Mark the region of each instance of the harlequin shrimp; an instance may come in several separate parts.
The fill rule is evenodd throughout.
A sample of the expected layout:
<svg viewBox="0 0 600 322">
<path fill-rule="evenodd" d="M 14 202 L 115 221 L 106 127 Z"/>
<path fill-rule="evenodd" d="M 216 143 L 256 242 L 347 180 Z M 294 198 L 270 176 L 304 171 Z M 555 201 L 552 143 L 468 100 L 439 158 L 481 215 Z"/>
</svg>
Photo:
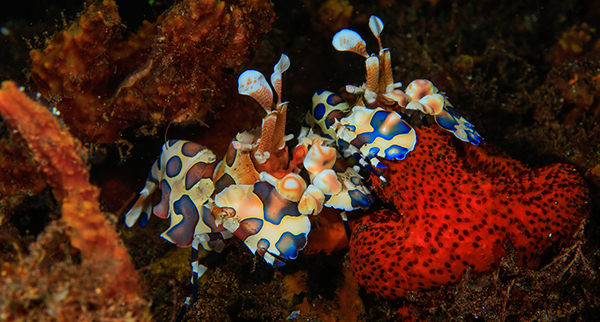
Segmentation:
<svg viewBox="0 0 600 322">
<path fill-rule="evenodd" d="M 350 228 L 347 221 L 346 211 L 350 211 L 369 208 L 373 201 L 370 191 L 363 185 L 362 178 L 340 155 L 334 141 L 315 134 L 311 130 L 299 136 L 298 143 L 293 152 L 294 157 L 290 163 L 290 171 L 302 174 L 311 183 L 306 189 L 300 205 L 310 211 L 315 210 L 318 214 L 324 206 L 341 210 L 340 215 L 344 222 L 347 235 L 350 238 Z"/>
<path fill-rule="evenodd" d="M 253 97 L 267 113 L 260 127 L 250 131 L 238 133 L 220 162 L 213 152 L 198 143 L 182 140 L 172 140 L 165 143 L 161 155 L 153 165 L 138 199 L 125 217 L 125 224 L 130 227 L 139 221 L 144 226 L 151 212 L 159 218 L 170 219 L 170 227 L 160 236 L 179 247 L 192 247 L 192 291 L 185 304 L 190 305 L 196 301 L 198 279 L 207 269 L 203 262 L 199 262 L 197 252 L 199 246 L 206 250 L 220 252 L 236 238 L 242 241 L 254 254 L 258 254 L 268 263 L 274 266 L 284 265 L 286 261 L 295 259 L 306 245 L 311 226 L 309 215 L 318 215 L 325 206 L 347 211 L 368 208 L 373 200 L 369 191 L 363 184 L 360 177 L 340 156 L 332 140 L 311 134 L 300 138 L 290 162 L 286 142 L 294 137 L 285 134 L 286 102 L 281 103 L 282 75 L 291 63 L 286 55 L 282 55 L 271 76 L 271 82 L 278 99 L 275 105 L 272 90 L 262 73 L 251 69 L 242 73 L 238 80 L 238 93 Z"/>
<path fill-rule="evenodd" d="M 389 49 L 382 47 L 380 36 L 384 26 L 379 17 L 371 16 L 369 26 L 379 44 L 379 54 L 367 54 L 365 41 L 355 31 L 344 29 L 334 35 L 332 43 L 337 51 L 350 51 L 366 58 L 366 81 L 361 87 L 346 85 L 346 91 L 359 96 L 357 104 L 351 108 L 339 95 L 326 91 L 317 92 L 313 97 L 313 107 L 307 114 L 301 135 L 307 135 L 309 127 L 334 140 L 345 157 L 355 157 L 359 164 L 376 174 L 375 168 L 384 168 L 376 157 L 381 157 L 392 160 L 402 160 L 414 148 L 417 141 L 415 130 L 398 114 L 417 111 L 425 115 L 431 115 L 440 126 L 462 140 L 477 145 L 484 139 L 474 130 L 474 126 L 457 112 L 443 92 L 439 91 L 429 80 L 417 79 L 410 83 L 405 91 L 400 90 L 402 83 L 394 83 L 392 75 L 391 55 Z M 385 181 L 383 177 L 379 175 L 380 180 Z"/>
</svg>

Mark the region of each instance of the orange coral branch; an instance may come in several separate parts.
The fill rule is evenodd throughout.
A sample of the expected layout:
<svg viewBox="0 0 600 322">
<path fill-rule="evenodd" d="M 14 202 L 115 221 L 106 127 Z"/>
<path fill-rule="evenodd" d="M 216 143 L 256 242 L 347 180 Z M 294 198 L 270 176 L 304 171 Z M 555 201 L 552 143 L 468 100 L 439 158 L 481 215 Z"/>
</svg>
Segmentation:
<svg viewBox="0 0 600 322">
<path fill-rule="evenodd" d="M 33 152 L 41 170 L 46 174 L 50 184 L 54 187 L 54 192 L 59 202 L 62 202 L 62 217 L 72 229 L 70 235 L 72 245 L 81 251 L 84 261 L 92 262 L 101 270 L 100 274 L 111 274 L 113 285 L 107 285 L 107 289 L 118 293 L 120 289 L 128 293 L 141 294 L 138 278 L 134 267 L 114 228 L 101 210 L 98 200 L 100 189 L 90 184 L 85 154 L 80 142 L 63 129 L 48 109 L 30 99 L 18 89 L 14 82 L 4 81 L 0 90 L 0 112 L 4 118 L 5 123 L 23 137 Z"/>
</svg>

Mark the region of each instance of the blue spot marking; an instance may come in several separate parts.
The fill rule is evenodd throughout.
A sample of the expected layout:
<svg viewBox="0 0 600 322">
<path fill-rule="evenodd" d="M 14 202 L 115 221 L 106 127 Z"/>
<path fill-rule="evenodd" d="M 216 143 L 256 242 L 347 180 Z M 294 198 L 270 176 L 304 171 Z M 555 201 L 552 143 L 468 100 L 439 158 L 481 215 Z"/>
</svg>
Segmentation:
<svg viewBox="0 0 600 322">
<path fill-rule="evenodd" d="M 287 259 L 296 259 L 299 251 L 305 247 L 307 242 L 306 233 L 302 233 L 295 235 L 289 232 L 284 232 L 281 236 L 275 246 L 280 252 L 282 258 Z"/>
<path fill-rule="evenodd" d="M 379 153 L 380 149 L 379 147 L 373 147 L 371 148 L 370 148 L 367 156 L 369 157 L 373 157 L 377 155 Z"/>
<path fill-rule="evenodd" d="M 405 134 L 409 133 L 412 129 L 407 123 L 403 121 L 397 122 L 395 126 L 391 128 L 389 135 L 385 135 L 379 132 L 384 122 L 390 113 L 394 113 L 398 114 L 396 112 L 376 111 L 372 117 L 370 123 L 371 127 L 378 133 L 380 137 L 388 139 L 388 140 L 396 136 L 401 134 Z"/>
<path fill-rule="evenodd" d="M 168 148 L 169 147 L 171 147 L 176 144 L 179 140 L 171 140 L 167 141 Z"/>
<path fill-rule="evenodd" d="M 229 174 L 225 173 L 217 182 L 214 182 L 214 185 L 215 189 L 214 194 L 218 194 L 226 188 L 230 186 L 235 184 L 234 180 Z"/>
<path fill-rule="evenodd" d="M 246 218 L 240 222 L 239 228 L 235 231 L 235 235 L 242 241 L 246 240 L 248 237 L 257 234 L 262 228 L 265 222 L 261 219 L 255 218 Z"/>
<path fill-rule="evenodd" d="M 335 106 L 345 101 L 344 100 L 340 95 L 335 94 L 331 94 L 327 97 L 326 102 L 327 104 L 331 106 Z"/>
<path fill-rule="evenodd" d="M 140 216 L 138 220 L 139 223 L 141 227 L 144 227 L 148 221 L 149 217 L 149 214 L 145 212 L 141 212 Z"/>
<path fill-rule="evenodd" d="M 196 162 L 186 173 L 185 178 L 185 182 L 186 190 L 190 190 L 197 183 L 203 178 L 210 178 L 213 172 L 209 165 L 203 162 Z"/>
<path fill-rule="evenodd" d="M 181 150 L 182 154 L 188 157 L 192 157 L 196 155 L 196 154 L 204 149 L 204 146 L 201 145 L 194 142 L 187 142 L 182 145 Z"/>
<path fill-rule="evenodd" d="M 167 161 L 166 166 L 166 172 L 167 176 L 172 177 L 178 176 L 182 169 L 182 162 L 180 157 L 176 155 L 172 157 Z"/>
<path fill-rule="evenodd" d="M 404 135 L 410 133 L 412 127 L 403 121 L 397 123 L 389 132 L 389 134 L 384 134 L 379 131 L 385 119 L 391 112 L 377 111 L 372 118 L 370 124 L 374 130 L 371 132 L 360 133 L 355 140 L 358 142 L 369 143 L 373 143 L 377 137 L 389 141 L 399 135 Z M 388 149 L 390 155 L 394 155 L 396 159 L 404 159 L 407 153 L 414 149 L 414 145 L 407 147 L 403 147 L 394 145 L 384 151 L 388 156 Z"/>
<path fill-rule="evenodd" d="M 370 206 L 373 201 L 372 196 L 370 195 L 366 195 L 361 192 L 358 190 L 352 190 L 348 192 L 351 200 L 351 204 L 354 209 L 361 208 L 365 209 L 370 207 Z"/>
<path fill-rule="evenodd" d="M 460 124 L 460 119 L 459 121 L 460 114 L 453 110 L 447 113 L 443 113 L 437 116 L 436 115 L 436 120 L 439 125 L 443 128 L 453 133 L 457 132 L 455 126 Z M 485 142 L 482 136 L 474 129 L 474 125 L 469 122 L 463 118 L 464 122 L 464 126 L 466 127 L 465 132 L 467 136 L 467 140 L 471 143 L 478 146 L 481 142 Z"/>
<path fill-rule="evenodd" d="M 337 139 L 337 144 L 340 149 L 340 152 L 343 152 L 349 148 L 349 143 L 341 139 Z"/>
<path fill-rule="evenodd" d="M 269 248 L 270 247 L 270 243 L 269 240 L 265 239 L 266 238 L 262 238 L 258 241 L 257 245 L 263 243 L 267 244 L 266 245 L 265 249 L 264 247 L 265 250 Z"/>
<path fill-rule="evenodd" d="M 297 217 L 301 216 L 297 208 L 297 203 L 288 200 L 279 194 L 273 186 L 265 182 L 255 182 L 253 192 L 258 196 L 263 203 L 263 211 L 265 220 L 275 225 L 279 225 L 285 216 L 290 216 Z"/>
<path fill-rule="evenodd" d="M 336 121 L 344 117 L 345 117 L 346 113 L 338 109 L 333 109 L 335 110 L 330 110 L 325 119 L 325 122 L 326 128 L 330 128 Z M 325 128 L 324 131 L 326 130 Z"/>
<path fill-rule="evenodd" d="M 159 202 L 153 209 L 154 214 L 159 217 L 165 219 L 169 216 L 169 206 L 170 200 L 171 188 L 167 181 L 164 178 L 160 183 L 161 198 Z"/>
<path fill-rule="evenodd" d="M 469 139 L 469 142 L 475 145 L 479 145 L 480 143 L 485 142 L 485 141 L 477 131 L 473 130 L 472 131 L 468 131 L 466 132 Z"/>
<path fill-rule="evenodd" d="M 414 147 L 413 145 L 410 149 L 402 146 L 396 145 L 392 145 L 384 151 L 386 159 L 397 160 L 401 160 L 405 159 L 406 155 L 415 148 Z"/>
<path fill-rule="evenodd" d="M 315 119 L 320 120 L 324 117 L 326 110 L 326 108 L 324 104 L 322 103 L 320 103 L 315 106 L 314 105 L 314 110 L 313 114 Z"/>
<path fill-rule="evenodd" d="M 324 90 L 320 90 L 316 92 L 316 95 L 320 95 L 324 92 L 326 91 Z"/>
<path fill-rule="evenodd" d="M 217 231 L 217 227 L 215 223 L 214 217 L 212 216 L 210 211 L 206 206 L 202 206 L 201 209 L 202 210 L 201 217 L 202 222 L 208 227 L 210 228 L 210 232 L 215 232 Z M 212 248 L 216 247 L 219 242 L 219 240 L 214 240 L 216 241 L 210 241 L 206 243 L 207 245 L 210 249 L 206 249 L 203 244 L 203 246 L 201 246 L 207 250 L 213 249 Z"/>
<path fill-rule="evenodd" d="M 155 182 L 158 182 L 158 178 L 154 178 L 153 173 L 152 175 L 152 171 L 151 170 L 148 174 L 148 175 L 146 179 L 147 180 Z M 158 163 L 157 161 L 157 166 L 160 165 L 159 161 Z M 158 167 L 159 172 L 160 171 L 160 167 Z"/>
<path fill-rule="evenodd" d="M 199 219 L 199 214 L 195 204 L 188 195 L 183 195 L 181 198 L 173 203 L 173 208 L 175 213 L 183 216 L 182 221 L 168 229 L 165 234 L 169 239 L 171 241 L 180 247 L 187 247 L 191 246 L 193 240 L 195 228 Z"/>
<path fill-rule="evenodd" d="M 215 224 L 215 220 L 210 211 L 206 206 L 202 206 L 202 221 L 207 227 L 211 228 L 211 232 L 213 232 L 217 231 L 217 225 Z"/>
<path fill-rule="evenodd" d="M 456 130 L 455 131 L 455 126 L 459 124 L 458 123 L 454 117 L 450 114 L 448 112 L 448 114 L 441 116 L 437 116 L 436 119 L 437 122 L 441 127 L 454 133 Z"/>
</svg>

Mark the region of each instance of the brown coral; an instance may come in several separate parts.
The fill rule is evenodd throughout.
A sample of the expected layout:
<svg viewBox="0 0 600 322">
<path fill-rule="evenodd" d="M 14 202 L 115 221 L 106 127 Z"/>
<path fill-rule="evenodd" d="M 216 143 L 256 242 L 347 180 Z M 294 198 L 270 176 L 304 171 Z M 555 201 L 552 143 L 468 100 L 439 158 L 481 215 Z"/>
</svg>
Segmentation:
<svg viewBox="0 0 600 322">
<path fill-rule="evenodd" d="M 548 142 L 548 144 L 539 146 L 538 149 L 544 153 L 557 155 L 564 154 L 566 159 L 584 172 L 594 167 L 600 159 L 598 153 L 600 146 L 600 128 L 596 125 L 600 120 L 600 74 L 598 70 L 600 64 L 594 60 L 566 62 L 551 70 L 546 80 L 532 95 L 533 117 L 539 127 L 520 130 L 518 135 L 524 137 L 533 142 Z"/>
<path fill-rule="evenodd" d="M 0 140 L 0 196 L 11 195 L 16 193 L 35 194 L 41 192 L 46 186 L 45 178 L 37 173 L 34 160 L 30 152 L 23 148 L 23 146 L 14 140 L 8 138 L 4 138 Z"/>
<path fill-rule="evenodd" d="M 597 52 L 600 48 L 600 41 L 593 42 L 596 30 L 588 25 L 586 22 L 579 25 L 574 25 L 567 31 L 563 32 L 562 36 L 555 46 L 552 57 L 553 63 L 555 67 L 566 61 L 580 58 L 584 56 L 592 57 L 589 52 L 593 51 Z"/>
<path fill-rule="evenodd" d="M 94 143 L 109 143 L 117 141 L 123 129 L 148 122 L 202 120 L 208 112 L 220 107 L 220 96 L 214 101 L 213 94 L 227 86 L 227 69 L 235 69 L 248 58 L 262 33 L 268 31 L 274 16 L 269 2 L 257 0 L 234 4 L 216 0 L 182 1 L 160 16 L 155 24 L 145 23 L 137 33 L 124 38 L 119 33 L 121 23 L 115 2 L 107 0 L 93 3 L 69 27 L 46 42 L 45 47 L 31 52 L 31 75 L 35 90 L 54 102 L 72 133 L 84 141 Z"/>
<path fill-rule="evenodd" d="M 341 29 L 347 28 L 352 18 L 353 10 L 353 6 L 346 0 L 329 0 L 322 4 L 319 8 L 315 17 L 313 24 L 316 30 L 322 30 L 329 33 L 336 32 Z"/>
<path fill-rule="evenodd" d="M 116 317 L 123 309 L 138 313 L 141 320 L 148 308 L 147 302 L 142 299 L 138 277 L 125 248 L 120 241 L 114 226 L 100 209 L 98 188 L 89 183 L 86 154 L 80 143 L 61 127 L 49 110 L 30 99 L 18 89 L 14 82 L 2 82 L 0 93 L 0 110 L 5 122 L 27 142 L 43 172 L 52 186 L 57 200 L 62 203 L 62 218 L 66 224 L 72 245 L 82 252 L 81 270 L 69 266 L 68 262 L 55 264 L 48 268 L 49 261 L 40 245 L 44 245 L 44 238 L 52 239 L 52 232 L 61 230 L 62 222 L 52 225 L 33 248 L 31 255 L 13 264 L 5 264 L 2 268 L 2 287 L 6 292 L 1 306 L 3 317 L 20 318 L 35 316 L 36 300 L 42 300 L 50 310 L 50 298 L 40 299 L 40 289 L 60 303 L 65 301 L 72 305 L 52 305 L 53 314 L 64 320 L 74 319 L 83 311 L 97 311 L 99 316 L 112 315 Z M 85 288 L 78 290 L 84 293 L 75 298 L 66 298 L 82 285 L 95 286 L 87 289 L 92 293 L 85 293 Z M 88 307 L 90 298 L 95 298 L 94 304 L 100 307 Z M 61 285 L 65 286 L 65 290 L 56 290 Z M 51 280 L 45 279 L 46 273 Z"/>
</svg>

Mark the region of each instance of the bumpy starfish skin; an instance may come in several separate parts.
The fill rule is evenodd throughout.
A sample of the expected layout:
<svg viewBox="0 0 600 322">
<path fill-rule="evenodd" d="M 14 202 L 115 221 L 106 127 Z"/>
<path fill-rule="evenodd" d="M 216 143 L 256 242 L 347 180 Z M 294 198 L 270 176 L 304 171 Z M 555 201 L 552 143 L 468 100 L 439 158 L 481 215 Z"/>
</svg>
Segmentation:
<svg viewBox="0 0 600 322">
<path fill-rule="evenodd" d="M 586 188 L 580 175 L 570 165 L 558 164 L 536 169 L 532 169 L 487 147 L 479 147 L 459 142 L 435 126 L 417 129 L 418 142 L 415 149 L 402 161 L 382 161 L 388 167 L 383 174 L 391 183 L 383 186 L 377 178 L 372 177 L 377 195 L 394 207 L 395 211 L 384 209 L 363 217 L 356 224 L 350 244 L 350 256 L 353 273 L 363 287 L 381 297 L 392 299 L 403 297 L 409 291 L 421 291 L 461 280 L 468 266 L 475 273 L 490 271 L 496 268 L 504 254 L 503 241 L 509 239 L 517 251 L 521 265 L 536 267 L 543 252 L 555 242 L 563 242 L 571 237 L 589 213 Z"/>
</svg>

